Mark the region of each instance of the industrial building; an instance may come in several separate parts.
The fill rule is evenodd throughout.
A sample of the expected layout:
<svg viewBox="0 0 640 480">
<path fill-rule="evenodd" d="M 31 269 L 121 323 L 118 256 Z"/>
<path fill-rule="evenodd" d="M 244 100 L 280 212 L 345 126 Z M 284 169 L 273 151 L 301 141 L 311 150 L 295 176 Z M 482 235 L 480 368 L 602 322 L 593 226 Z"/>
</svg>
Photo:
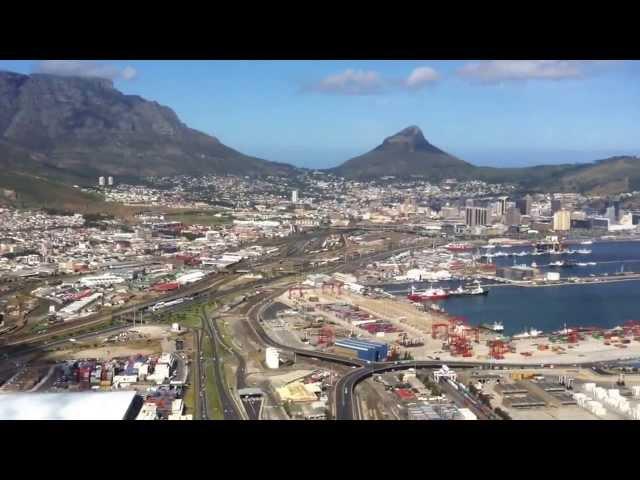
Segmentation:
<svg viewBox="0 0 640 480">
<path fill-rule="evenodd" d="M 352 339 L 342 339 L 336 341 L 334 345 L 342 353 L 350 352 L 353 356 L 357 356 L 357 358 L 371 362 L 384 361 L 388 354 L 388 345 L 383 343 Z"/>
</svg>

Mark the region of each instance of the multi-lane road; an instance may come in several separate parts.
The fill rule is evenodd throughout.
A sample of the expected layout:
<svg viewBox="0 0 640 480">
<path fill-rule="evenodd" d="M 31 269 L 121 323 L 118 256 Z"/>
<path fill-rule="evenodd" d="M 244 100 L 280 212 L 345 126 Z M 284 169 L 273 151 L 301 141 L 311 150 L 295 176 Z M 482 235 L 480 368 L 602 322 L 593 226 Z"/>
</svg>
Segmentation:
<svg viewBox="0 0 640 480">
<path fill-rule="evenodd" d="M 231 393 L 225 380 L 222 349 L 224 347 L 214 320 L 213 320 L 204 313 L 202 315 L 203 329 L 207 337 L 205 341 L 209 341 L 211 346 L 212 354 L 212 359 L 206 359 L 212 361 L 217 390 L 222 410 L 224 420 L 239 420 L 243 418 L 238 406 Z"/>
</svg>

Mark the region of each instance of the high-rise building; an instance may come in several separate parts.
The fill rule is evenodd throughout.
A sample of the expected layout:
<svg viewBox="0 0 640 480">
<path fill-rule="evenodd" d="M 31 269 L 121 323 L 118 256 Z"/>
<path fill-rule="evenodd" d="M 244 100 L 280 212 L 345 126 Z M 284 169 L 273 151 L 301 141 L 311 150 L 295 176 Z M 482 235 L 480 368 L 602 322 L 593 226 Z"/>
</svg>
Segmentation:
<svg viewBox="0 0 640 480">
<path fill-rule="evenodd" d="M 488 215 L 487 209 L 482 207 L 466 207 L 466 211 L 465 222 L 467 226 L 487 225 L 487 221 Z"/>
<path fill-rule="evenodd" d="M 113 186 L 114 182 L 114 180 L 112 176 L 109 176 L 107 180 L 107 184 L 110 186 Z"/>
<path fill-rule="evenodd" d="M 521 216 L 520 210 L 517 208 L 512 206 L 507 208 L 505 215 L 505 219 L 504 224 L 509 226 L 518 225 L 520 224 Z"/>
<path fill-rule="evenodd" d="M 530 195 L 526 195 L 526 196 L 520 199 L 516 200 L 516 206 L 519 210 L 522 215 L 530 215 L 531 213 L 532 202 L 532 198 Z"/>
<path fill-rule="evenodd" d="M 562 209 L 562 201 L 559 199 L 552 199 L 551 202 L 551 208 L 552 214 L 554 214 L 560 210 Z"/>
<path fill-rule="evenodd" d="M 504 197 L 499 197 L 498 201 L 499 203 L 499 209 L 497 213 L 499 216 L 505 215 L 507 207 L 507 203 L 508 197 L 506 196 L 502 196 Z"/>
<path fill-rule="evenodd" d="M 570 230 L 571 226 L 571 213 L 567 210 L 560 210 L 555 212 L 553 216 L 553 230 L 558 231 L 566 231 Z"/>
<path fill-rule="evenodd" d="M 293 190 L 291 194 L 291 202 L 293 203 L 297 203 L 298 201 L 298 192 L 297 190 Z"/>
<path fill-rule="evenodd" d="M 99 186 L 105 186 L 105 177 L 103 176 L 101 176 L 98 178 L 98 182 Z"/>
<path fill-rule="evenodd" d="M 614 205 L 610 205 L 606 210 L 605 217 L 609 219 L 609 223 L 614 225 L 617 221 L 616 209 Z"/>
</svg>

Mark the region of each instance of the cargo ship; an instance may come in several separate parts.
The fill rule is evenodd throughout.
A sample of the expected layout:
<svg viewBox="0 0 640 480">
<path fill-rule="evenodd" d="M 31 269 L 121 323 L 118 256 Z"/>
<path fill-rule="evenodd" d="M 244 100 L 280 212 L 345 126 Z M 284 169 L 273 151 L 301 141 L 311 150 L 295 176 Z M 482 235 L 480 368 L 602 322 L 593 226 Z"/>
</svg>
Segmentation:
<svg viewBox="0 0 640 480">
<path fill-rule="evenodd" d="M 549 263 L 549 266 L 552 267 L 568 268 L 576 266 L 578 264 L 568 261 L 555 261 L 557 262 L 553 262 Z"/>
<path fill-rule="evenodd" d="M 445 299 L 449 297 L 449 293 L 443 289 L 431 287 L 422 291 L 418 291 L 412 286 L 410 295 L 408 294 L 407 298 L 412 301 L 416 302 L 420 302 L 436 300 Z"/>
<path fill-rule="evenodd" d="M 488 289 L 485 289 L 478 284 L 474 286 L 470 286 L 466 288 L 460 285 L 457 289 L 449 291 L 449 294 L 453 296 L 465 296 L 472 295 L 470 296 L 481 295 L 486 295 L 489 293 Z"/>
<path fill-rule="evenodd" d="M 474 249 L 473 245 L 466 243 L 450 243 L 445 246 L 446 249 L 453 252 L 459 252 L 470 251 Z"/>
<path fill-rule="evenodd" d="M 496 332 L 502 332 L 504 329 L 504 325 L 500 322 L 496 321 L 492 324 L 483 324 L 480 326 L 486 329 L 489 330 Z"/>
<path fill-rule="evenodd" d="M 513 339 L 533 338 L 541 336 L 543 332 L 534 328 L 532 328 L 521 333 L 513 335 Z"/>
</svg>

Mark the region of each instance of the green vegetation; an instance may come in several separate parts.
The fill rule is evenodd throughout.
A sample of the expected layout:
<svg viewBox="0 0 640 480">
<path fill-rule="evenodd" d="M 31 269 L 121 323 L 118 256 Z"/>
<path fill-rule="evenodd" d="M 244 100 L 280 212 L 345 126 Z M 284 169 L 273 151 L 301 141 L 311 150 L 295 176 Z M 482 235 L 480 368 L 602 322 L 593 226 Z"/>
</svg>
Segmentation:
<svg viewBox="0 0 640 480">
<path fill-rule="evenodd" d="M 12 189 L 18 194 L 14 204 L 20 208 L 32 208 L 45 206 L 58 212 L 62 211 L 81 212 L 94 210 L 98 211 L 104 207 L 104 202 L 99 197 L 85 193 L 75 188 L 44 179 L 35 175 L 9 172 L 3 172 L 0 182 L 0 188 Z"/>
<path fill-rule="evenodd" d="M 205 384 L 207 403 L 207 411 L 210 418 L 216 420 L 223 420 L 224 418 L 223 411 L 217 386 L 215 376 L 215 371 L 212 367 L 213 350 L 209 338 L 204 338 L 202 352 L 206 360 L 206 384 Z"/>
<path fill-rule="evenodd" d="M 176 322 L 186 327 L 195 328 L 200 328 L 202 320 L 201 319 L 202 310 L 203 306 L 197 304 L 185 309 L 156 317 L 156 322 L 161 323 L 172 323 Z M 218 306 L 215 301 L 204 306 L 206 312 L 209 314 Z"/>
<path fill-rule="evenodd" d="M 441 389 L 439 385 L 433 381 L 429 374 L 425 373 L 426 374 L 418 375 L 418 377 L 423 383 L 427 389 L 429 389 L 433 396 L 437 396 L 441 395 Z"/>
<path fill-rule="evenodd" d="M 220 212 L 216 211 L 204 210 L 203 211 L 197 210 L 192 210 L 188 211 L 176 212 L 165 215 L 168 221 L 178 221 L 184 224 L 189 225 L 197 224 L 201 225 L 212 226 L 223 224 L 231 222 L 231 218 L 228 216 L 215 216 Z"/>
</svg>

